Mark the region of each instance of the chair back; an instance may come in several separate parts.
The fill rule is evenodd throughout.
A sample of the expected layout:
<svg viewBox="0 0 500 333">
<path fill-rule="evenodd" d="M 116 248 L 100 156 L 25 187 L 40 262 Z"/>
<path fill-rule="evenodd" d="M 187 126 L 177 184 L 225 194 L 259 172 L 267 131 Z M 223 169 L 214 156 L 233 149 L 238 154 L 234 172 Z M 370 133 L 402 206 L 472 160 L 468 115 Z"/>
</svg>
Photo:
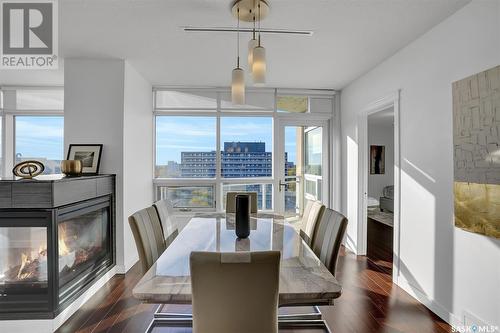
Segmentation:
<svg viewBox="0 0 500 333">
<path fill-rule="evenodd" d="M 257 213 L 258 207 L 257 196 L 257 192 L 227 192 L 226 199 L 226 213 L 236 213 L 236 195 L 243 194 L 249 195 L 250 197 L 250 212 L 253 213 Z"/>
<path fill-rule="evenodd" d="M 163 236 L 166 242 L 167 248 L 178 235 L 178 228 L 173 218 L 173 206 L 169 200 L 163 199 L 165 200 L 160 200 L 154 203 L 153 205 L 155 208 L 159 217 L 162 226 Z"/>
<path fill-rule="evenodd" d="M 192 252 L 190 258 L 192 297 L 193 333 L 249 333 L 260 332 L 273 333 L 278 332 L 279 267 L 280 263 L 280 251 L 265 251 L 263 252 L 241 252 L 231 253 L 209 252 Z"/>
<path fill-rule="evenodd" d="M 307 202 L 302 218 L 300 235 L 308 245 L 311 245 L 313 241 L 315 228 L 324 211 L 325 207 L 322 203 L 318 201 L 311 200 Z"/>
<path fill-rule="evenodd" d="M 311 247 L 313 251 L 334 276 L 335 274 L 336 266 L 341 244 L 345 233 L 348 222 L 347 218 L 339 212 L 326 208 L 316 228 L 313 242 Z"/>
<path fill-rule="evenodd" d="M 128 219 L 135 241 L 140 261 L 143 274 L 153 265 L 166 248 L 166 244 L 164 239 L 160 221 L 156 209 L 152 206 L 141 210 L 131 215 Z"/>
</svg>

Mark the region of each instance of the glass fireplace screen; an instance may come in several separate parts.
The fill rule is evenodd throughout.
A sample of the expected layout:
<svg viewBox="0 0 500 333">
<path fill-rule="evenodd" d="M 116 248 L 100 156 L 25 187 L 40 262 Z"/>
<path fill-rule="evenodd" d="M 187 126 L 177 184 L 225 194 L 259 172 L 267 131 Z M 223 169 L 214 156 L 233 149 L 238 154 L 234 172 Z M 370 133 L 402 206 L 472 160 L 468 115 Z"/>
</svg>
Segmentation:
<svg viewBox="0 0 500 333">
<path fill-rule="evenodd" d="M 47 250 L 47 227 L 2 227 L 0 230 L 0 285 L 7 287 L 14 284 L 42 285 L 46 287 L 48 279 Z"/>
<path fill-rule="evenodd" d="M 109 229 L 108 208 L 103 208 L 58 222 L 58 253 L 59 285 L 63 285 L 84 270 L 90 268 L 100 260 L 109 254 Z"/>
</svg>

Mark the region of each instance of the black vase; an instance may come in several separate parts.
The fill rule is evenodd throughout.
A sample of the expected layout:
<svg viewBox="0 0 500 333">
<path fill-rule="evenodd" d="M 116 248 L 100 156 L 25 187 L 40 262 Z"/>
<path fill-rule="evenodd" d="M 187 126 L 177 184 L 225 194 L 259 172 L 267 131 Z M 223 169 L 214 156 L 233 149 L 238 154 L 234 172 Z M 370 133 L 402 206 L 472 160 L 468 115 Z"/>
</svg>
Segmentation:
<svg viewBox="0 0 500 333">
<path fill-rule="evenodd" d="M 246 194 L 237 194 L 236 197 L 236 204 L 235 225 L 236 234 L 238 238 L 247 238 L 250 233 L 250 196 Z"/>
</svg>

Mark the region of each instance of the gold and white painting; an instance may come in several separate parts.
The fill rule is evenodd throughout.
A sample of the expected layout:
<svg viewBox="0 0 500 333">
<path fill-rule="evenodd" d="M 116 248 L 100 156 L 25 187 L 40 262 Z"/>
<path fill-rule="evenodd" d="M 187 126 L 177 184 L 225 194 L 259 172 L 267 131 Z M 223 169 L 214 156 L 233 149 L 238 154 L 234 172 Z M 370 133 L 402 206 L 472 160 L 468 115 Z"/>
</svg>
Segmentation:
<svg viewBox="0 0 500 333">
<path fill-rule="evenodd" d="M 454 218 L 456 226 L 468 231 L 500 239 L 500 66 L 498 66 L 453 83 L 452 87 L 453 95 L 454 186 Z"/>
</svg>

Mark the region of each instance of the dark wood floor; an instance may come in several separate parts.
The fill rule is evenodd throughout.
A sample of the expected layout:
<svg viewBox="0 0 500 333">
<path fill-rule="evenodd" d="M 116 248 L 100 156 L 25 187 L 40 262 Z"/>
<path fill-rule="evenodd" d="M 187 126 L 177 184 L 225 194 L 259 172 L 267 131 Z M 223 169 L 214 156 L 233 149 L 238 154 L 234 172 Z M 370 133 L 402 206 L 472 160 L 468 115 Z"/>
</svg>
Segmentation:
<svg viewBox="0 0 500 333">
<path fill-rule="evenodd" d="M 342 249 L 338 267 L 337 277 L 343 286 L 343 294 L 332 307 L 321 307 L 322 312 L 330 328 L 333 333 L 354 332 L 413 332 L 417 333 L 450 332 L 452 328 L 401 289 L 392 283 L 390 272 L 385 268 L 381 268 L 365 257 L 357 256 Z M 145 331 L 152 317 L 157 305 L 143 304 L 132 297 L 131 290 L 140 278 L 137 265 L 125 275 L 115 276 L 59 329 L 57 333 L 112 332 L 141 333 Z M 190 329 L 171 330 L 166 328 L 155 330 L 155 332 L 191 332 Z M 293 332 L 289 330 L 284 331 L 279 332 Z"/>
<path fill-rule="evenodd" d="M 367 222 L 367 257 L 380 268 L 385 270 L 388 274 L 392 274 L 393 252 L 393 227 L 388 226 L 371 218 L 368 217 Z"/>
</svg>

